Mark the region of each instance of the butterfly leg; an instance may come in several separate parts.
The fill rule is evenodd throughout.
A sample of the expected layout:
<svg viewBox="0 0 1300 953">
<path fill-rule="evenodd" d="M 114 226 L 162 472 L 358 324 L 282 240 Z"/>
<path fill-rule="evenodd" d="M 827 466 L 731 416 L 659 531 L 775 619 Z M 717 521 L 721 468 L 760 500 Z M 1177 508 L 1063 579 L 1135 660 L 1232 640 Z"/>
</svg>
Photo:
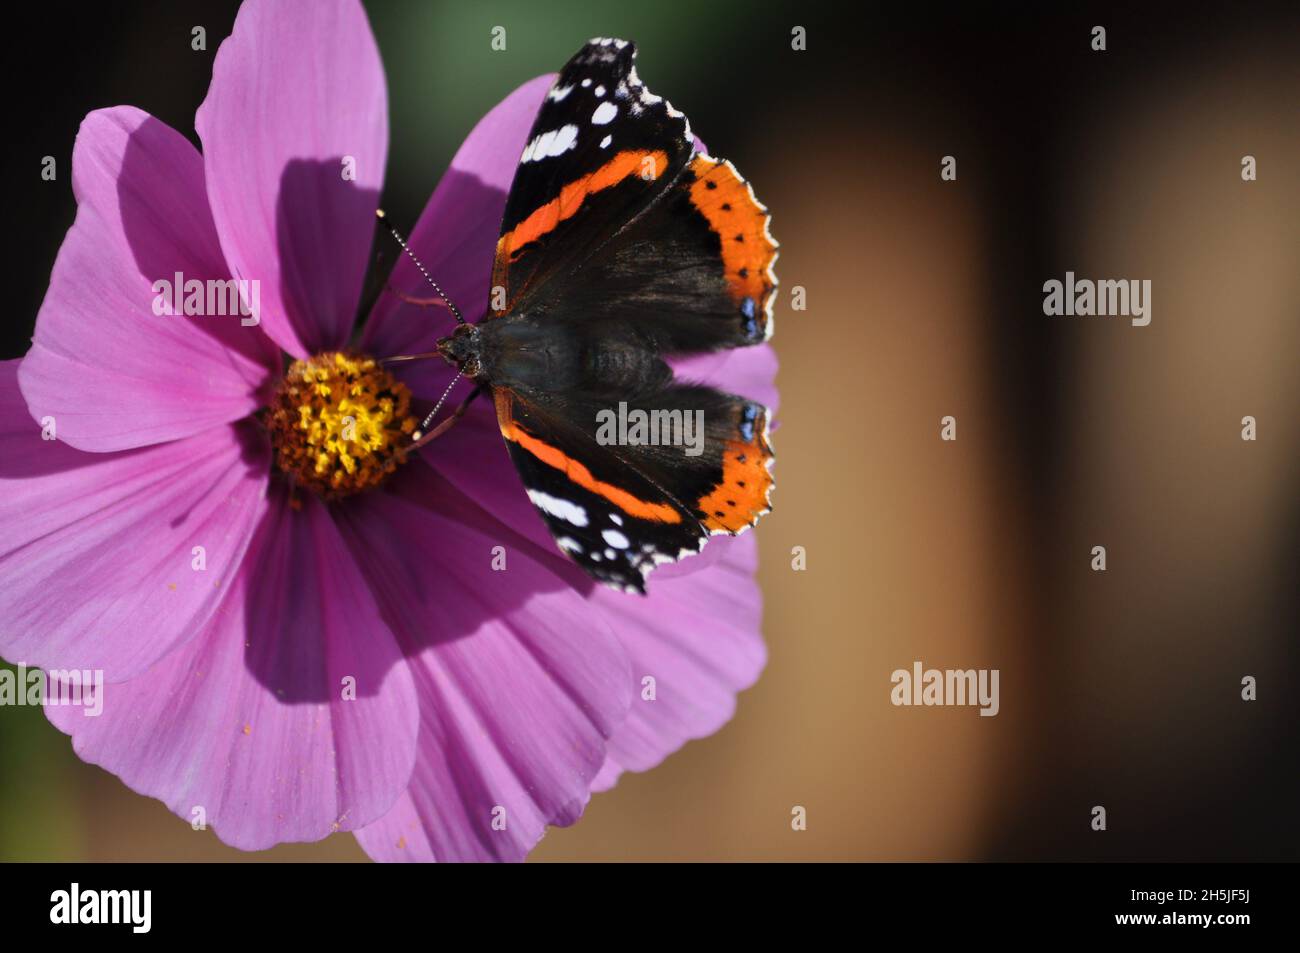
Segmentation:
<svg viewBox="0 0 1300 953">
<path fill-rule="evenodd" d="M 402 292 L 390 285 L 386 285 L 385 290 L 405 303 L 420 307 L 431 307 L 440 306 L 446 308 L 447 304 L 442 298 L 438 297 L 423 298 L 412 296 Z"/>
<path fill-rule="evenodd" d="M 386 364 L 415 360 L 426 359 L 443 356 L 439 351 L 433 351 L 416 354 L 395 356 L 381 359 L 379 363 Z"/>
<path fill-rule="evenodd" d="M 443 434 L 453 426 L 467 411 L 471 403 L 484 390 L 483 385 L 477 385 L 452 414 L 427 433 L 419 436 L 408 449 L 417 450 Z"/>
</svg>

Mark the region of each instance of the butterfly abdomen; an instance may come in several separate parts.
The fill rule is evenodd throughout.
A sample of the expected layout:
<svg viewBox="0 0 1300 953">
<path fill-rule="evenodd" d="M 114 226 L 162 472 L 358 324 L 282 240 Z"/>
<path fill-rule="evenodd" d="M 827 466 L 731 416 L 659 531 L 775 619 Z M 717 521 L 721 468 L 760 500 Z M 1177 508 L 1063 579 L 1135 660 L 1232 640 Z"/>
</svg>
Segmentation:
<svg viewBox="0 0 1300 953">
<path fill-rule="evenodd" d="M 614 333 L 602 337 L 586 336 L 583 343 L 582 365 L 586 383 L 590 391 L 597 393 L 605 391 L 627 395 L 650 394 L 660 390 L 673 379 L 671 370 L 642 336 L 633 332 L 621 334 Z"/>
</svg>

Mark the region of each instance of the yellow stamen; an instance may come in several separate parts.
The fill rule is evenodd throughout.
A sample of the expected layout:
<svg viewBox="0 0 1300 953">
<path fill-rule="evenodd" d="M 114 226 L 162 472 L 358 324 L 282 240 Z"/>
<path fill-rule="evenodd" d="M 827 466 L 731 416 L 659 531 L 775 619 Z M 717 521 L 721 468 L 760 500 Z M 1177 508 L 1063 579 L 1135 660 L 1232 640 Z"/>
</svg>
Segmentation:
<svg viewBox="0 0 1300 953">
<path fill-rule="evenodd" d="M 409 414 L 411 392 L 371 358 L 332 351 L 292 363 L 271 402 L 266 417 L 279 469 L 325 499 L 338 499 L 381 484 L 406 458 L 406 450 L 419 421 Z"/>
</svg>

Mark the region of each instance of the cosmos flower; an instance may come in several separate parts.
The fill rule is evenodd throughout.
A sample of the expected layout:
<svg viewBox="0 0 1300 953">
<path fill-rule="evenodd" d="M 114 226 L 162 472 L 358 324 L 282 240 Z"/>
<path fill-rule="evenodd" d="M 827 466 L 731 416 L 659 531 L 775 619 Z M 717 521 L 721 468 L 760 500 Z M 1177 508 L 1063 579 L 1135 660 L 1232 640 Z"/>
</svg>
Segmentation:
<svg viewBox="0 0 1300 953">
<path fill-rule="evenodd" d="M 216 57 L 210 89 L 195 118 L 202 154 L 183 136 L 135 107 L 114 107 L 86 116 L 72 157 L 77 216 L 58 254 L 28 355 L 0 366 L 0 655 L 15 664 L 104 671 L 102 716 L 50 705 L 46 716 L 72 739 L 77 754 L 243 850 L 351 831 L 376 860 L 521 860 L 551 825 L 573 824 L 593 792 L 611 786 L 622 771 L 650 768 L 687 741 L 717 731 L 763 666 L 753 535 L 712 541 L 701 555 L 657 571 L 645 599 L 595 586 L 560 554 L 520 485 L 486 400 L 437 441 L 411 455 L 401 449 L 417 418 L 442 392 L 454 372 L 438 360 L 383 366 L 381 358 L 427 351 L 448 329 L 447 314 L 382 295 L 357 336 L 352 332 L 367 269 L 388 141 L 385 74 L 363 9 L 349 0 L 292 6 L 248 0 Z M 484 117 L 463 144 L 412 232 L 411 246 L 468 315 L 486 311 L 492 255 L 512 173 L 551 77 L 526 82 Z M 261 306 L 252 317 L 155 313 L 157 283 L 186 279 L 257 281 Z M 680 373 L 775 406 L 774 356 L 766 346 L 678 362 Z M 425 295 L 417 270 L 401 261 L 391 285 L 411 295 Z"/>
</svg>

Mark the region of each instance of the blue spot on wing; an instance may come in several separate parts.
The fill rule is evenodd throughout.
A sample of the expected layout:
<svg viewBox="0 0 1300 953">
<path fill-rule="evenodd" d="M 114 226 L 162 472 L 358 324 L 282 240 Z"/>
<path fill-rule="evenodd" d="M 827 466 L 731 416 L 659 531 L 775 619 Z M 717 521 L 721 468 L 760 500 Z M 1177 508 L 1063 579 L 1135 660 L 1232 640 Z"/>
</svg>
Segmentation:
<svg viewBox="0 0 1300 953">
<path fill-rule="evenodd" d="M 744 318 L 743 329 L 747 338 L 752 341 L 760 337 L 761 331 L 756 318 L 756 303 L 752 297 L 747 296 L 741 302 L 740 311 Z"/>
</svg>

